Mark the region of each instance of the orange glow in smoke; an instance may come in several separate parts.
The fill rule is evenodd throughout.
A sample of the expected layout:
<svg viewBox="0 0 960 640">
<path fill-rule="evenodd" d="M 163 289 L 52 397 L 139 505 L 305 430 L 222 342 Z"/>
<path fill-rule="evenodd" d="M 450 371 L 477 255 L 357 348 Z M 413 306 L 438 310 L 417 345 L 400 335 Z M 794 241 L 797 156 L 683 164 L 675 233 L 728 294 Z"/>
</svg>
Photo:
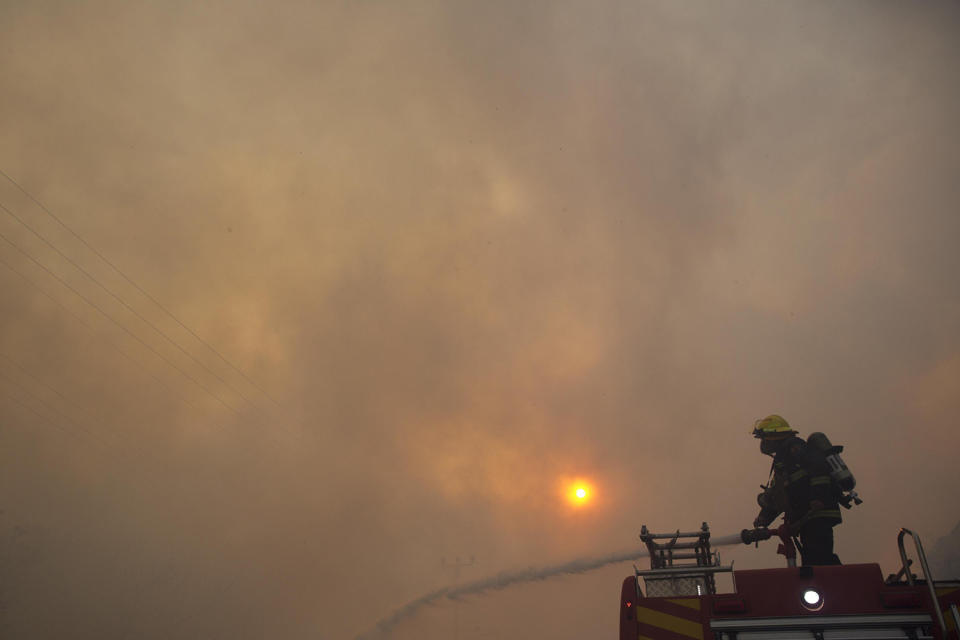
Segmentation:
<svg viewBox="0 0 960 640">
<path fill-rule="evenodd" d="M 592 491 L 591 486 L 582 480 L 578 480 L 568 485 L 566 493 L 568 500 L 571 504 L 578 507 L 586 504 L 590 502 Z"/>
</svg>

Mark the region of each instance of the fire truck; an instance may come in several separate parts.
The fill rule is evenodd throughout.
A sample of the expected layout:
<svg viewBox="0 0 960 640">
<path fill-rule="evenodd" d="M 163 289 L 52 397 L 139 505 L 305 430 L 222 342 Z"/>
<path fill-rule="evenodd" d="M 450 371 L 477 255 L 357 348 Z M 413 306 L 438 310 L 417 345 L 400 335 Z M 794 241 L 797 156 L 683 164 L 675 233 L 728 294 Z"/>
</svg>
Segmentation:
<svg viewBox="0 0 960 640">
<path fill-rule="evenodd" d="M 796 567 L 796 550 L 786 527 L 777 530 L 759 529 L 742 531 L 739 542 L 750 544 L 776 536 L 782 540 L 778 552 L 786 557 L 787 567 L 780 568 L 734 571 L 732 566 L 723 566 L 717 553 L 711 550 L 710 530 L 705 522 L 698 532 L 652 533 L 644 525 L 640 537 L 649 550 L 650 568 L 643 571 L 634 566 L 634 573 L 623 581 L 620 605 L 620 640 L 958 640 L 960 593 L 960 580 L 933 581 L 920 539 L 914 532 L 902 528 L 897 538 L 902 566 L 900 572 L 884 577 L 878 564 Z M 924 576 L 915 576 L 903 542 L 907 536 L 912 538 Z M 734 589 L 728 593 L 717 592 L 716 575 L 730 572 Z"/>
</svg>

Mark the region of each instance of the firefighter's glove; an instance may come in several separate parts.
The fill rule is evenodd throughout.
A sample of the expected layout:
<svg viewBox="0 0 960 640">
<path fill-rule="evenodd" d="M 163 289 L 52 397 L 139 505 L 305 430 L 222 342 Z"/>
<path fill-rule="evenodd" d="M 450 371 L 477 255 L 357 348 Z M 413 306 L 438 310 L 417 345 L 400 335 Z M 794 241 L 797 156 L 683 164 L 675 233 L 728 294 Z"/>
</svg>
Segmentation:
<svg viewBox="0 0 960 640">
<path fill-rule="evenodd" d="M 753 523 L 754 528 L 758 528 L 767 527 L 771 521 L 762 513 L 756 517 Z"/>
</svg>

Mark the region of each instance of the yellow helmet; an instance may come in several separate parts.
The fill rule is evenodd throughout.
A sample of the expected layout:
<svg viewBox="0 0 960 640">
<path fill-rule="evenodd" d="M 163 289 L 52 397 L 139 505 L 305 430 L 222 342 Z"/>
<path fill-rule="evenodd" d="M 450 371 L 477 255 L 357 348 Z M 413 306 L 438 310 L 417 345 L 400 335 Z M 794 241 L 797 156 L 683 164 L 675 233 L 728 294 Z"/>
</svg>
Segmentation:
<svg viewBox="0 0 960 640">
<path fill-rule="evenodd" d="M 778 439 L 792 435 L 796 433 L 784 418 L 776 414 L 772 414 L 760 420 L 756 420 L 752 434 L 757 438 L 774 438 Z"/>
</svg>

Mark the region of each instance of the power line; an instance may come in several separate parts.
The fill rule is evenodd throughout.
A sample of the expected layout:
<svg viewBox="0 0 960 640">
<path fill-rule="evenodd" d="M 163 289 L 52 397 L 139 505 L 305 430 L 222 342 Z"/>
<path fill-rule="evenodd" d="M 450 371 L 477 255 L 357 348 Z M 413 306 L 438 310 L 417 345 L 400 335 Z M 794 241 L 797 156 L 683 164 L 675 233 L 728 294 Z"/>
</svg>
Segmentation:
<svg viewBox="0 0 960 640">
<path fill-rule="evenodd" d="M 162 387 L 172 394 L 179 400 L 194 409 L 201 409 L 193 400 L 177 391 L 167 384 L 159 377 L 151 371 L 142 363 L 113 343 L 99 336 L 93 326 L 48 293 L 42 287 L 1 258 L 0 264 L 15 274 L 36 289 L 43 295 L 80 323 L 97 339 L 103 340 L 110 347 L 130 362 L 137 366 Z M 225 427 L 220 423 L 215 423 L 219 427 Z"/>
<path fill-rule="evenodd" d="M 44 387 L 59 397 L 63 402 L 68 403 L 70 402 L 65 396 L 53 387 L 39 379 L 28 371 L 24 366 L 11 357 L 0 351 L 0 358 L 4 359 L 15 367 L 25 376 L 34 382 Z"/>
<path fill-rule="evenodd" d="M 216 349 L 186 325 L 163 305 L 128 276 L 52 212 L 16 181 L 0 168 L 0 173 L 12 184 L 26 196 L 102 261 L 179 325 L 242 377 L 246 381 L 277 406 L 282 406 L 270 394 L 249 377 L 238 367 L 228 360 Z"/>
<path fill-rule="evenodd" d="M 53 422 L 19 399 L 12 395 L 7 394 L 5 397 L 27 410 L 39 418 L 44 423 L 66 434 L 79 438 L 79 435 L 75 432 L 64 428 L 60 425 Z"/>
<path fill-rule="evenodd" d="M 285 408 L 264 389 L 201 337 L 197 334 L 114 264 L 51 211 L 14 179 L 0 168 L 0 173 L 12 184 L 59 225 L 66 230 L 109 267 L 160 309 L 191 335 L 241 376 L 245 380 L 278 408 Z M 93 280 L 150 326 L 187 355 L 247 402 L 251 404 L 260 417 L 264 418 L 263 410 L 255 405 L 244 395 L 186 351 L 166 334 L 133 310 L 129 305 L 101 284 L 92 276 L 22 221 L 14 216 L 19 221 L 50 246 L 89 278 Z M 196 384 L 215 397 L 220 403 L 237 412 L 235 408 L 226 403 L 218 396 L 195 380 Z M 3 207 L 11 214 L 10 210 Z"/>
<path fill-rule="evenodd" d="M 56 388 L 32 374 L 19 362 L 5 353 L 0 352 L 0 357 L 15 367 L 22 375 L 31 380 L 35 384 L 43 387 L 59 398 L 62 404 L 66 406 L 72 406 L 83 414 L 87 423 L 96 422 L 97 418 L 93 417 L 93 412 L 87 407 L 75 400 L 71 400 Z M 30 395 L 59 415 L 71 422 L 76 423 L 69 415 L 65 414 L 57 409 L 52 404 L 48 404 L 38 397 L 31 394 Z M 111 430 L 111 435 L 117 437 L 117 431 Z M 139 451 L 139 447 L 135 446 L 133 447 Z M 26 388 L 21 385 L 20 386 L 26 390 Z M 83 431 L 89 433 L 84 428 Z"/>
<path fill-rule="evenodd" d="M 108 444 L 106 441 L 95 435 L 90 431 L 75 421 L 69 416 L 60 411 L 22 385 L 11 379 L 4 373 L 0 372 L 0 379 L 4 380 L 18 387 L 28 396 L 51 412 L 58 415 L 78 431 L 88 437 L 104 445 Z"/>
<path fill-rule="evenodd" d="M 57 408 L 29 390 L 22 384 L 9 378 L 5 373 L 0 372 L 0 379 L 10 381 L 27 395 L 51 412 L 55 413 L 81 433 L 106 448 L 116 450 L 125 447 L 138 461 L 151 461 L 159 468 L 163 468 L 163 464 L 149 450 L 145 449 L 137 442 L 130 439 L 128 434 L 111 430 L 109 441 L 86 428 L 71 416 Z M 32 375 L 21 365 L 12 358 L 0 352 L 0 357 L 6 360 L 12 364 L 30 379 L 51 391 L 63 400 L 64 406 L 72 406 L 76 409 L 84 409 L 77 404 L 67 399 L 60 391 Z M 149 483 L 155 488 L 160 486 L 153 483 Z M 90 413 L 86 409 L 83 413 Z"/>
<path fill-rule="evenodd" d="M 200 411 L 200 406 L 190 398 L 172 388 L 151 371 L 141 362 L 110 341 L 98 336 L 97 331 L 87 322 L 46 291 L 38 284 L 0 257 L 0 263 L 34 288 L 89 330 L 94 336 L 99 338 L 125 358 L 139 367 L 162 387 L 174 395 L 177 399 L 195 409 Z M 239 412 L 191 376 L 185 372 L 109 315 L 60 277 L 19 247 L 0 232 L 0 237 L 21 254 L 45 271 L 61 284 L 142 345 L 203 390 L 216 400 L 239 416 Z M 220 429 L 225 429 L 226 425 L 220 421 L 212 420 L 213 424 Z M 279 447 L 279 442 L 271 437 L 272 442 Z"/>
<path fill-rule="evenodd" d="M 161 354 L 107 314 L 98 306 L 80 293 L 73 287 L 11 241 L 0 232 L 0 237 L 15 249 L 45 271 L 75 295 L 92 307 L 118 327 L 183 375 L 190 380 L 216 400 L 239 416 L 239 412 Z M 96 338 L 98 334 L 95 329 L 86 321 L 80 317 L 51 295 L 35 282 L 1 258 L 0 263 L 36 289 L 88 329 Z M 142 368 L 147 374 L 181 401 L 195 409 L 200 410 L 196 402 L 173 389 L 136 359 L 108 340 L 100 338 L 128 360 Z M 271 436 L 269 439 L 282 451 L 281 443 Z M 213 420 L 215 426 L 221 429 L 226 427 L 224 423 Z M 263 427 L 263 422 L 258 424 Z"/>
<path fill-rule="evenodd" d="M 161 359 L 216 400 L 226 408 L 239 415 L 239 411 L 224 400 L 188 373 L 160 353 L 152 346 L 117 321 L 96 304 L 90 300 L 36 259 L 21 248 L 0 232 L 0 237 L 17 251 L 26 257 L 49 274 L 92 307 L 111 322 Z M 4 205 L 0 203 L 0 208 L 7 210 Z"/>
<path fill-rule="evenodd" d="M 124 300 L 104 285 L 100 281 L 49 241 L 25 221 L 4 205 L 0 204 L 4 211 L 57 253 L 61 257 L 124 307 L 168 342 L 234 392 L 255 409 L 256 405 L 240 392 L 232 387 L 224 379 L 187 351 L 154 324 L 133 308 Z"/>
</svg>

